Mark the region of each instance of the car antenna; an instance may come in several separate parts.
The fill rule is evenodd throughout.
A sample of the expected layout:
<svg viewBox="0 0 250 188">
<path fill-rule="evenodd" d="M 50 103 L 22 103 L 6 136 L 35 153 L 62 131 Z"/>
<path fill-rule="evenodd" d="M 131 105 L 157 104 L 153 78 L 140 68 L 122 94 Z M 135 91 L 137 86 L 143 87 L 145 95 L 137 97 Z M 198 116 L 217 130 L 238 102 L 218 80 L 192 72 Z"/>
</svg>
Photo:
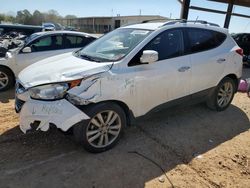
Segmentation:
<svg viewBox="0 0 250 188">
<path fill-rule="evenodd" d="M 194 24 L 196 23 L 199 17 L 200 16 L 197 16 L 195 21 Z"/>
</svg>

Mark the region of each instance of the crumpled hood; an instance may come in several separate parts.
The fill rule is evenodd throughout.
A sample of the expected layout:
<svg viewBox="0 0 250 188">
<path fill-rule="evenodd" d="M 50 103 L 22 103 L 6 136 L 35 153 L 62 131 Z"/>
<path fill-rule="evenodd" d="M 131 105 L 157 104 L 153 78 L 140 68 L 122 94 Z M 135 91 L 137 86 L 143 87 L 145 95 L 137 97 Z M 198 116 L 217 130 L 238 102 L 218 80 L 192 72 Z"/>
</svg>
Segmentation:
<svg viewBox="0 0 250 188">
<path fill-rule="evenodd" d="M 18 74 L 18 79 L 25 88 L 28 88 L 43 84 L 47 84 L 52 83 L 67 81 L 79 79 L 94 74 L 96 74 L 107 71 L 109 70 L 112 63 L 108 62 L 109 63 L 100 63 L 89 61 L 76 57 L 71 52 L 47 58 L 31 65 L 26 68 Z"/>
</svg>

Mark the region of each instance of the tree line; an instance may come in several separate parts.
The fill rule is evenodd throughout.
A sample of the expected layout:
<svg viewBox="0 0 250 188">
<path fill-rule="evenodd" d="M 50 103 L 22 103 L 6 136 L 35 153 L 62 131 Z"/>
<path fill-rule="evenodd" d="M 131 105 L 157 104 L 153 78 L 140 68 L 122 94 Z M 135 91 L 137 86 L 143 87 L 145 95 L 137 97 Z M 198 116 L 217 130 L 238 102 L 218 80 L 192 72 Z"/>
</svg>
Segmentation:
<svg viewBox="0 0 250 188">
<path fill-rule="evenodd" d="M 0 23 L 3 22 L 8 22 L 21 24 L 30 25 L 42 25 L 42 23 L 49 22 L 60 23 L 60 20 L 64 18 L 76 18 L 76 16 L 74 15 L 67 15 L 64 17 L 59 14 L 56 10 L 53 10 L 53 9 L 46 12 L 41 12 L 37 10 L 36 10 L 32 13 L 31 13 L 26 9 L 24 10 L 17 11 L 16 16 L 9 15 L 0 13 Z"/>
</svg>

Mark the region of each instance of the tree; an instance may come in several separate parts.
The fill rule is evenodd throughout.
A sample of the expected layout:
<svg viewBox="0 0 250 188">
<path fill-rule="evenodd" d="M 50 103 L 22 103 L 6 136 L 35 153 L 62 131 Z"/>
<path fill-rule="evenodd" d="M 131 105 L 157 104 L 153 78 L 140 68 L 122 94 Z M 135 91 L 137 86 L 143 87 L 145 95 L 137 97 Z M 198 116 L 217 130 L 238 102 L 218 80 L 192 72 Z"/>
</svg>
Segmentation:
<svg viewBox="0 0 250 188">
<path fill-rule="evenodd" d="M 31 24 L 32 20 L 32 15 L 26 8 L 25 10 L 19 11 L 17 13 L 16 20 L 18 23 L 25 24 Z"/>
<path fill-rule="evenodd" d="M 44 14 L 37 10 L 36 9 L 33 13 L 32 20 L 32 24 L 37 25 L 43 25 L 41 24 L 45 21 Z"/>
<path fill-rule="evenodd" d="M 2 20 L 3 22 L 5 19 L 5 15 L 4 14 L 0 14 L 0 24 Z"/>
<path fill-rule="evenodd" d="M 57 11 L 52 9 L 53 10 L 49 10 L 46 14 L 45 12 L 45 21 L 47 22 L 51 22 L 56 23 L 62 18 Z"/>
</svg>

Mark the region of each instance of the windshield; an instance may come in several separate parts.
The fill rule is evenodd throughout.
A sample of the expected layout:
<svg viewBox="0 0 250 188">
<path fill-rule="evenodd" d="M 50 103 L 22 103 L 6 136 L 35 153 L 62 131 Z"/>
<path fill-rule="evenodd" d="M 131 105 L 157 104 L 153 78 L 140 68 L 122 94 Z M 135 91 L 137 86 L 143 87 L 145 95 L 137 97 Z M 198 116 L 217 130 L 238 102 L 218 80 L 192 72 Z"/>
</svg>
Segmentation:
<svg viewBox="0 0 250 188">
<path fill-rule="evenodd" d="M 148 30 L 138 29 L 126 28 L 122 28 L 124 29 L 118 29 L 112 32 L 105 35 L 99 39 L 95 41 L 78 52 L 77 55 L 82 58 L 99 62 L 116 61 L 120 60 L 124 57 L 133 49 L 144 39 L 153 31 Z"/>
<path fill-rule="evenodd" d="M 39 36 L 40 35 L 38 35 L 35 33 L 31 35 L 25 39 L 25 43 L 27 44 L 28 43 L 34 39 Z"/>
</svg>

